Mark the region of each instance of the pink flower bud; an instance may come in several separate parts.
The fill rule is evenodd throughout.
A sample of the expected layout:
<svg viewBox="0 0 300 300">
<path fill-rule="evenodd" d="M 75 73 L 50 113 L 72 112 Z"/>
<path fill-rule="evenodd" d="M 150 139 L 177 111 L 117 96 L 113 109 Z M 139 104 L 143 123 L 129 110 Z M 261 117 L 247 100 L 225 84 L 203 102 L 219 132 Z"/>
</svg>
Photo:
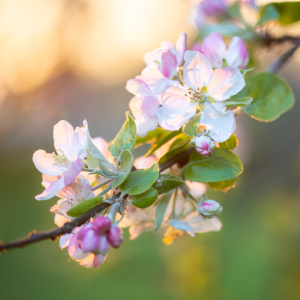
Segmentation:
<svg viewBox="0 0 300 300">
<path fill-rule="evenodd" d="M 104 235 L 100 237 L 99 244 L 98 252 L 95 254 L 99 254 L 106 255 L 109 249 L 109 243 L 107 237 Z"/>
<path fill-rule="evenodd" d="M 221 213 L 223 209 L 218 202 L 217 202 L 213 200 L 206 200 L 198 207 L 198 211 L 203 217 L 207 218 L 211 218 L 216 217 Z"/>
<path fill-rule="evenodd" d="M 232 67 L 235 67 L 245 69 L 248 64 L 249 60 L 249 56 L 248 51 L 246 46 L 240 37 L 233 37 L 228 47 L 226 55 L 226 60 L 228 65 Z"/>
<path fill-rule="evenodd" d="M 205 135 L 201 135 L 201 136 L 196 137 L 191 141 L 194 142 L 197 152 L 201 155 L 207 155 L 212 153 L 214 149 L 214 143 L 211 139 L 211 138 Z"/>
<path fill-rule="evenodd" d="M 123 241 L 123 239 L 120 228 L 117 226 L 113 226 L 110 230 L 107 235 L 108 240 L 112 247 L 117 248 L 120 246 Z"/>
<path fill-rule="evenodd" d="M 98 253 L 99 251 L 101 234 L 98 233 L 94 231 L 90 224 L 89 225 L 83 226 L 79 232 L 77 238 L 80 242 L 81 240 L 80 247 L 83 252 L 87 252 Z"/>
<path fill-rule="evenodd" d="M 228 6 L 225 0 L 205 0 L 201 3 L 203 10 L 203 12 L 208 16 L 214 16 L 219 15 L 227 11 Z"/>
<path fill-rule="evenodd" d="M 99 234 L 107 233 L 111 227 L 111 222 L 109 218 L 107 217 L 100 216 L 93 221 L 92 225 L 92 229 Z"/>
</svg>

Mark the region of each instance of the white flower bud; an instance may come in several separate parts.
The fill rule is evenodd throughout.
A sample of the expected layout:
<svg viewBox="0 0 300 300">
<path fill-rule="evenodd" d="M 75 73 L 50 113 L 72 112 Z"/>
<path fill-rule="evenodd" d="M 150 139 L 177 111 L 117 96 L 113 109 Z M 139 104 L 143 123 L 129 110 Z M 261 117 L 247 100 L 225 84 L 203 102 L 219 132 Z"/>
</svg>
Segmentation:
<svg viewBox="0 0 300 300">
<path fill-rule="evenodd" d="M 207 155 L 212 153 L 214 149 L 214 143 L 210 137 L 205 135 L 201 135 L 201 136 L 196 137 L 191 141 L 194 142 L 197 152 L 201 155 Z"/>
<path fill-rule="evenodd" d="M 198 210 L 199 214 L 206 218 L 211 218 L 216 217 L 222 212 L 223 208 L 219 203 L 213 200 L 206 200 L 198 206 Z"/>
</svg>

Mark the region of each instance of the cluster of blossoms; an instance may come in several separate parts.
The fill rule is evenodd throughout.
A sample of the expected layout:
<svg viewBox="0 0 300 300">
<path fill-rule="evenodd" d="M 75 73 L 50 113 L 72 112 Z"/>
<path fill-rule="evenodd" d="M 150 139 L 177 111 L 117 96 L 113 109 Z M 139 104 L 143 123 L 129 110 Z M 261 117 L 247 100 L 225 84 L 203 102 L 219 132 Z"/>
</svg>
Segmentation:
<svg viewBox="0 0 300 300">
<path fill-rule="evenodd" d="M 136 239 L 142 232 L 157 229 L 164 231 L 163 242 L 168 245 L 186 233 L 193 237 L 198 233 L 221 230 L 222 225 L 218 217 L 223 208 L 215 201 L 206 197 L 206 187 L 225 191 L 234 185 L 243 168 L 241 162 L 233 152 L 238 142 L 234 132 L 236 128 L 235 112 L 243 110 L 255 118 L 264 121 L 272 120 L 293 106 L 293 96 L 284 82 L 271 74 L 264 73 L 253 76 L 250 82 L 254 82 L 249 91 L 244 78 L 249 60 L 248 50 L 241 37 L 235 36 L 227 43 L 218 32 L 212 32 L 200 42 L 192 44 L 191 51 L 187 50 L 187 34 L 181 33 L 175 47 L 171 42 L 163 42 L 159 48 L 145 54 L 144 59 L 147 67 L 134 79 L 128 80 L 126 89 L 134 95 L 129 104 L 133 117 L 128 112 L 126 121 L 114 140 L 109 143 L 100 137 L 91 139 L 87 122 L 83 122 L 83 127 L 74 129 L 67 121 L 61 121 L 55 125 L 53 134 L 56 153 L 47 153 L 43 150 L 35 151 L 32 162 L 43 175 L 44 192 L 36 196 L 36 200 L 47 200 L 57 196 L 61 199 L 49 210 L 55 214 L 54 220 L 55 224 L 66 229 L 68 233 L 60 237 L 60 248 L 67 248 L 71 258 L 88 267 L 99 267 L 106 259 L 110 247 L 119 248 L 123 241 L 122 230 L 128 228 L 131 239 Z M 205 20 L 228 14 L 229 4 L 224 0 L 203 0 L 197 8 L 198 19 Z M 152 144 L 144 157 L 133 158 L 132 150 L 144 144 Z M 284 99 L 275 99 L 277 90 L 269 93 L 270 85 L 277 85 L 285 95 Z M 259 94 L 260 99 L 249 109 L 254 96 Z M 242 0 L 239 4 L 253 6 L 255 2 Z M 261 99 L 264 95 L 270 103 L 266 104 Z M 269 113 L 266 108 L 271 110 L 274 105 L 275 109 Z"/>
<path fill-rule="evenodd" d="M 186 34 L 182 32 L 175 46 L 169 42 L 163 42 L 159 48 L 145 54 L 144 59 L 147 66 L 139 76 L 127 82 L 127 90 L 135 95 L 130 102 L 130 107 L 135 118 L 138 136 L 144 137 L 159 125 L 164 129 L 173 131 L 178 130 L 190 119 L 198 113 L 202 113 L 200 123 L 204 129 L 193 141 L 199 153 L 203 155 L 210 154 L 213 149 L 212 139 L 217 142 L 224 142 L 231 136 L 236 127 L 234 112 L 226 109 L 224 101 L 235 95 L 245 87 L 245 81 L 240 70 L 247 66 L 249 59 L 247 48 L 239 37 L 234 37 L 227 48 L 223 39 L 218 33 L 213 33 L 203 40 L 203 44 L 197 48 L 201 51 L 187 51 Z M 227 67 L 222 67 L 225 59 Z"/>
</svg>

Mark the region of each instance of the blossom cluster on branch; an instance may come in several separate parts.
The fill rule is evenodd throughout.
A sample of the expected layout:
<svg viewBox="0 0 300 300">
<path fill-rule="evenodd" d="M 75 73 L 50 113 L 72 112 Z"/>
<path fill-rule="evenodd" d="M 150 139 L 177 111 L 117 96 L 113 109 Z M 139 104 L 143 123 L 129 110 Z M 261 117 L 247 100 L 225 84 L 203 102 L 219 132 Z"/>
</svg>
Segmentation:
<svg viewBox="0 0 300 300">
<path fill-rule="evenodd" d="M 162 42 L 160 47 L 144 55 L 145 68 L 139 76 L 127 81 L 126 89 L 134 95 L 129 104 L 132 115 L 127 111 L 125 123 L 113 140 L 109 143 L 100 137 L 91 139 L 87 121 L 75 129 L 66 121 L 61 121 L 54 126 L 53 136 L 56 153 L 47 153 L 43 150 L 36 151 L 33 156 L 34 165 L 43 175 L 44 192 L 36 196 L 36 200 L 47 200 L 57 196 L 61 199 L 50 210 L 54 215 L 55 224 L 62 227 L 104 203 L 108 205 L 83 224 L 77 226 L 60 237 L 59 245 L 62 249 L 66 247 L 71 258 L 88 267 L 99 267 L 106 259 L 110 247 L 119 248 L 123 241 L 123 228 L 129 228 L 130 239 L 135 239 L 146 230 L 164 230 L 163 242 L 168 245 L 186 233 L 193 237 L 198 233 L 221 230 L 222 225 L 219 216 L 223 209 L 217 201 L 207 198 L 206 187 L 226 191 L 234 186 L 243 170 L 242 163 L 234 152 L 238 142 L 235 134 L 236 124 L 235 116 L 243 112 L 260 121 L 273 121 L 293 106 L 294 96 L 288 85 L 273 74 L 265 72 L 250 72 L 251 55 L 242 37 L 251 30 L 253 39 L 257 38 L 256 28 L 273 19 L 274 15 L 266 15 L 262 12 L 256 26 L 248 26 L 241 17 L 240 7 L 247 6 L 259 11 L 253 1 L 240 1 L 230 4 L 223 0 L 203 0 L 196 9 L 196 23 L 200 30 L 197 39 L 188 50 L 187 33 L 181 33 L 175 45 L 167 41 Z M 216 28 L 215 23 L 230 22 L 241 31 L 224 35 Z M 131 151 L 144 144 L 150 145 L 149 150 L 143 157 L 134 158 Z"/>
</svg>

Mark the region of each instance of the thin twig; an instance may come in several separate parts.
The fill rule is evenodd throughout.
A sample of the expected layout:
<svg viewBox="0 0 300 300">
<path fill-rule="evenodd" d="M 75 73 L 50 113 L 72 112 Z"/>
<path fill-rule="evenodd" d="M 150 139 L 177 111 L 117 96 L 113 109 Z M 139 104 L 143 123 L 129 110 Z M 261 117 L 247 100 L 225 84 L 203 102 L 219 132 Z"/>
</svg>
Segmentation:
<svg viewBox="0 0 300 300">
<path fill-rule="evenodd" d="M 93 191 L 101 187 L 106 185 L 115 179 L 116 178 L 111 178 L 109 179 L 108 179 L 105 181 L 101 183 L 100 183 L 97 185 L 93 187 L 92 188 Z"/>
<path fill-rule="evenodd" d="M 88 221 L 94 216 L 98 213 L 110 206 L 112 204 L 106 203 L 101 203 L 101 204 L 77 218 L 71 222 L 65 223 L 62 227 L 52 230 L 44 232 L 39 232 L 31 234 L 26 238 L 19 239 L 5 244 L 0 244 L 0 252 L 3 251 L 14 248 L 22 248 L 33 243 L 47 239 L 56 240 L 58 237 L 67 233 L 71 233 L 74 228 L 82 225 Z M 191 147 L 190 148 L 172 158 L 168 161 L 158 166 L 161 172 L 165 170 L 175 164 L 183 161 L 187 159 L 189 155 L 193 150 L 195 148 Z M 112 181 L 114 179 L 109 179 L 104 182 L 94 187 L 93 190 L 94 190 Z M 115 199 L 121 195 L 119 193 L 108 199 L 109 200 Z M 131 170 L 135 170 L 134 166 Z"/>
<path fill-rule="evenodd" d="M 277 73 L 282 66 L 289 60 L 300 46 L 300 38 L 298 38 L 294 40 L 294 45 L 291 49 L 286 52 L 281 56 L 274 62 L 268 67 L 267 71 L 271 73 Z"/>
</svg>

